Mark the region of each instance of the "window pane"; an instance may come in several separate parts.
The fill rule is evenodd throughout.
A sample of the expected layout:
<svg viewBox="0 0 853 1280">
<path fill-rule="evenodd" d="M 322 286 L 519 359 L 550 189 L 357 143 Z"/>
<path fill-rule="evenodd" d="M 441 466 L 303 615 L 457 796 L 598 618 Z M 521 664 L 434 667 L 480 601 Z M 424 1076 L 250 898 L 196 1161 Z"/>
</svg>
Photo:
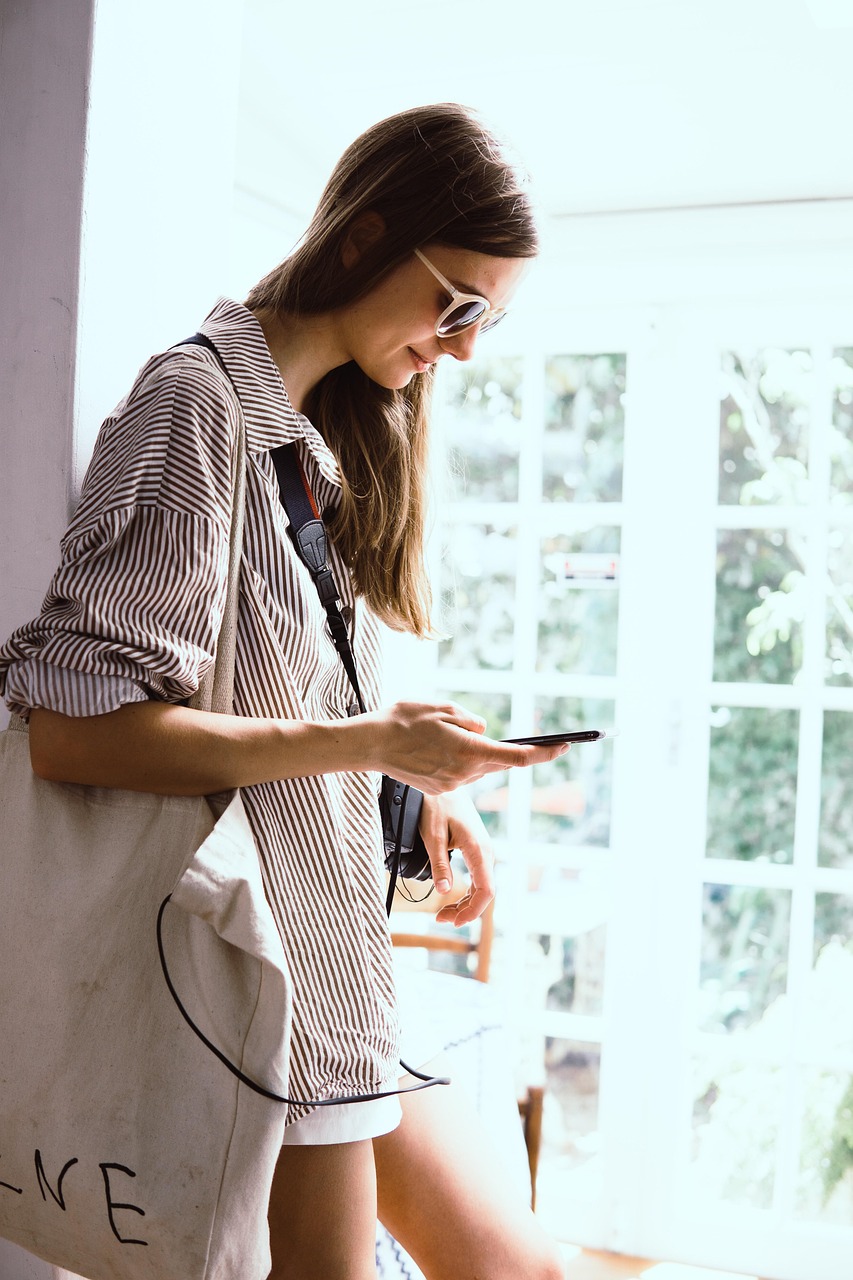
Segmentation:
<svg viewBox="0 0 853 1280">
<path fill-rule="evenodd" d="M 828 567 L 827 658 L 826 683 L 833 685 L 850 685 L 853 681 L 853 531 L 846 529 L 830 529 L 829 536 Z"/>
<path fill-rule="evenodd" d="M 549 358 L 546 365 L 546 420 L 545 425 L 543 495 L 546 500 L 582 502 L 605 502 L 621 500 L 624 423 L 624 397 L 626 382 L 626 358 L 623 353 L 586 356 L 560 355 Z"/>
<path fill-rule="evenodd" d="M 807 502 L 807 464 L 810 387 L 813 361 L 809 352 L 768 348 L 756 353 L 724 353 L 722 364 L 719 501 L 724 504 L 785 504 Z"/>
<path fill-rule="evenodd" d="M 848 973 L 852 985 L 853 981 L 853 896 L 833 893 L 817 893 L 815 899 L 814 960 L 816 965 L 824 958 L 825 963 L 830 964 L 837 958 L 837 948 L 844 948 L 850 943 L 851 951 L 837 962 L 843 967 L 839 972 Z M 853 984 L 849 996 L 853 1007 Z"/>
<path fill-rule="evenodd" d="M 805 1105 L 797 1199 L 797 1216 L 808 1220 L 847 1226 L 853 1225 L 853 1078 L 850 1074 L 811 1069 L 805 1073 Z"/>
<path fill-rule="evenodd" d="M 524 1002 L 528 1009 L 539 1008 L 592 1016 L 600 1016 L 603 1009 L 603 991 L 608 899 L 600 876 L 588 871 L 573 869 L 536 866 L 530 869 L 529 890 L 525 905 L 529 934 L 526 973 L 529 984 Z"/>
<path fill-rule="evenodd" d="M 730 1035 L 742 1031 L 761 1019 L 775 999 L 786 990 L 791 891 L 707 883 L 704 888 L 699 1014 L 701 1030 Z"/>
<path fill-rule="evenodd" d="M 496 357 L 477 360 L 464 366 L 454 361 L 444 361 L 436 388 L 437 408 L 444 437 L 450 456 L 452 496 L 488 501 L 515 501 L 518 497 L 522 360 L 518 357 Z"/>
<path fill-rule="evenodd" d="M 517 549 L 515 528 L 499 528 L 489 524 L 459 524 L 446 528 L 442 574 L 445 627 L 452 637 L 439 646 L 439 665 L 472 668 L 509 668 L 512 663 L 512 649 L 515 620 L 515 582 Z"/>
<path fill-rule="evenodd" d="M 802 570 L 801 538 L 792 531 L 723 530 L 718 532 L 714 680 L 736 682 L 791 683 L 802 662 L 802 622 L 805 606 L 805 580 Z"/>
<path fill-rule="evenodd" d="M 853 502 L 853 348 L 842 348 L 835 351 L 832 364 L 834 396 L 833 425 L 831 436 L 832 467 L 831 482 L 832 505 L 837 506 L 846 506 Z"/>
<path fill-rule="evenodd" d="M 766 1209 L 772 1206 L 775 1176 L 777 1135 L 782 1121 L 785 1098 L 783 1068 L 756 1065 L 736 1059 L 721 1061 L 711 1057 L 697 1059 L 694 1069 L 693 1148 L 688 1188 L 698 1209 L 708 1200 L 729 1202 L 753 1208 Z"/>
<path fill-rule="evenodd" d="M 537 670 L 584 674 L 615 675 L 618 615 L 618 565 L 621 532 L 615 527 L 598 527 L 581 532 L 543 539 Z"/>
<path fill-rule="evenodd" d="M 819 863 L 823 866 L 842 868 L 853 868 L 853 770 L 850 765 L 853 760 L 853 713 L 847 712 L 826 711 L 824 718 L 822 765 L 820 833 L 819 840 Z"/>
<path fill-rule="evenodd" d="M 436 692 L 436 699 L 453 701 L 485 719 L 487 736 L 499 739 L 510 736 L 510 694 L 494 692 L 474 692 L 454 689 Z M 499 837 L 507 834 L 508 776 L 505 772 L 491 773 L 469 785 L 468 789 L 490 835 Z"/>
<path fill-rule="evenodd" d="M 797 776 L 798 714 L 795 710 L 717 707 L 711 713 L 707 840 L 708 857 L 789 863 L 793 855 Z"/>
<path fill-rule="evenodd" d="M 805 1102 L 802 1132 L 797 1212 L 800 1218 L 853 1226 L 853 1075 L 849 1072 L 811 1066 L 805 1070 Z M 853 1055 L 853 896 L 820 892 L 815 899 L 814 971 L 811 976 L 803 1030 L 809 1054 L 830 1062 Z"/>
<path fill-rule="evenodd" d="M 605 846 L 609 844 L 612 785 L 612 739 L 601 742 L 573 746 L 567 754 L 548 764 L 534 767 L 530 833 L 533 840 L 554 842 L 559 844 Z M 540 699 L 536 705 L 532 732 L 546 734 L 568 729 L 606 728 L 613 725 L 614 703 L 608 700 L 566 698 Z"/>
<path fill-rule="evenodd" d="M 600 1139 L 598 1128 L 601 1050 L 600 1045 L 566 1039 L 548 1038 L 545 1043 L 546 1086 L 542 1143 L 537 1184 L 537 1214 L 548 1230 L 559 1236 L 565 1220 L 566 1199 L 594 1201 L 600 1190 Z"/>
</svg>

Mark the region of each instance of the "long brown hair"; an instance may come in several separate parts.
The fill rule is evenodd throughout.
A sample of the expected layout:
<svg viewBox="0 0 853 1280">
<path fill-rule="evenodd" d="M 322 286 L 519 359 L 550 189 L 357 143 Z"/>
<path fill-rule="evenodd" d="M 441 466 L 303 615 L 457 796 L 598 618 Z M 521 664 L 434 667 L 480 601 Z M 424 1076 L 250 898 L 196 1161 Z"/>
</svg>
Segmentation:
<svg viewBox="0 0 853 1280">
<path fill-rule="evenodd" d="M 363 296 L 419 246 L 431 242 L 512 259 L 534 257 L 539 244 L 525 176 L 506 149 L 469 108 L 447 103 L 410 109 L 382 121 L 362 134 L 344 153 L 331 175 L 310 225 L 295 251 L 252 289 L 245 305 L 285 315 L 318 314 L 344 306 Z M 400 391 L 382 388 L 352 362 L 330 371 L 312 391 L 305 410 L 338 458 L 343 480 L 342 500 L 329 532 L 352 570 L 355 588 L 389 626 L 423 636 L 430 631 L 431 595 L 424 562 L 429 413 L 433 371 L 421 375 Z M 347 271 L 342 268 L 342 247 L 355 220 L 368 211 L 381 215 L 386 230 Z"/>
</svg>

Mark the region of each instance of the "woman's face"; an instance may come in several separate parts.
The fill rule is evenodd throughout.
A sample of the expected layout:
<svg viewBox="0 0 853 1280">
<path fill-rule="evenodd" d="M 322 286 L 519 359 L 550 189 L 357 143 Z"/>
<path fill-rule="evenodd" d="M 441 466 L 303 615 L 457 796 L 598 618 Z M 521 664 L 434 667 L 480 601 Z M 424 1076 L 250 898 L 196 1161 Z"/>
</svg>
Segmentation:
<svg viewBox="0 0 853 1280">
<path fill-rule="evenodd" d="M 440 338 L 435 333 L 436 320 L 452 299 L 442 285 L 414 253 L 363 297 L 338 311 L 339 335 L 349 359 L 354 360 L 366 375 L 386 388 L 400 389 L 447 354 L 459 360 L 471 360 L 479 333 L 479 322 L 456 335 Z M 423 246 L 423 253 L 457 290 L 486 297 L 492 308 L 507 307 L 529 263 L 526 259 L 497 257 L 435 243 Z"/>
</svg>

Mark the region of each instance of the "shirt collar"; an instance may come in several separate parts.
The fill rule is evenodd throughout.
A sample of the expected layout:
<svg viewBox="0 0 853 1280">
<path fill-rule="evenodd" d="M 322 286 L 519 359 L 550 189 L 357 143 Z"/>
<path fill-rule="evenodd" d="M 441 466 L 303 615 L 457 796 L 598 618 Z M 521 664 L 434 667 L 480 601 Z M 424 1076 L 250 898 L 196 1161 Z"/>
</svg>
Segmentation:
<svg viewBox="0 0 853 1280">
<path fill-rule="evenodd" d="M 226 298 L 220 298 L 199 329 L 213 342 L 235 386 L 245 417 L 247 448 L 250 453 L 265 452 L 287 443 L 302 440 L 311 452 L 322 475 L 337 487 L 342 485 L 337 461 L 322 436 L 306 417 L 292 407 L 281 375 L 271 356 L 261 325 L 253 314 L 241 304 Z"/>
</svg>

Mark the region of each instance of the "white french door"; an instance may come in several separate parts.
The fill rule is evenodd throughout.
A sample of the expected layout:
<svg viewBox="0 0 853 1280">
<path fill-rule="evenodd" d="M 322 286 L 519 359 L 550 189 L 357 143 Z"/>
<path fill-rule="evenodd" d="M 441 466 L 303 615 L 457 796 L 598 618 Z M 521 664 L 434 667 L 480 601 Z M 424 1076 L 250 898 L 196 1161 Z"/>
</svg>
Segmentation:
<svg viewBox="0 0 853 1280">
<path fill-rule="evenodd" d="M 485 781 L 477 798 L 498 848 L 500 880 L 495 975 L 517 1043 L 520 1077 L 547 1085 L 539 1212 L 563 1239 L 789 1280 L 849 1280 L 853 1233 L 853 316 L 843 307 L 808 302 L 722 306 L 696 303 L 588 308 L 518 327 L 528 345 L 513 347 L 510 323 L 481 342 L 475 363 L 442 370 L 439 386 L 441 436 L 457 469 L 442 517 L 437 558 L 451 636 L 435 653 L 430 687 L 483 712 L 495 737 L 567 726 L 619 728 L 617 741 L 577 748 L 553 766 Z"/>
</svg>

